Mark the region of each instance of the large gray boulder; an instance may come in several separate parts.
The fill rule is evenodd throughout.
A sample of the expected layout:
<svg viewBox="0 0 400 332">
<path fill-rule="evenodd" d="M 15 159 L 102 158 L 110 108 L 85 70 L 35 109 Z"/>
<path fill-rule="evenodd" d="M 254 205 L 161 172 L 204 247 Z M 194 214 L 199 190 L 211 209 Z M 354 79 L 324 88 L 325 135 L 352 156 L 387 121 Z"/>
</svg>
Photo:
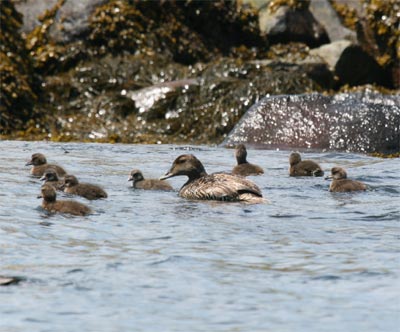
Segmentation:
<svg viewBox="0 0 400 332">
<path fill-rule="evenodd" d="M 375 152 L 388 153 L 400 151 L 400 95 L 384 95 L 371 92 L 367 93 L 344 93 L 333 96 L 325 96 L 320 94 L 286 95 L 267 97 L 254 105 L 249 109 L 223 142 L 222 146 L 233 146 L 239 143 L 254 145 L 269 149 L 309 149 L 327 151 L 332 150 L 358 152 Z"/>
</svg>

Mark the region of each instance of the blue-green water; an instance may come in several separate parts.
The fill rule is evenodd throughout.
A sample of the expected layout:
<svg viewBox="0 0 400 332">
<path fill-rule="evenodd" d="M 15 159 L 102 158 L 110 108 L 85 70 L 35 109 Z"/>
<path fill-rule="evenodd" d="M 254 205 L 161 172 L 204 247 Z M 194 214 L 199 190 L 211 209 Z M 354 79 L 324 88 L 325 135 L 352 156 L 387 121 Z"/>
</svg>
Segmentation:
<svg viewBox="0 0 400 332">
<path fill-rule="evenodd" d="M 266 175 L 250 178 L 259 185 L 271 204 L 255 205 L 187 201 L 177 196 L 177 192 L 136 191 L 129 188 L 128 175 L 131 168 L 140 168 L 146 177 L 158 177 L 167 171 L 175 157 L 188 152 L 187 147 L 159 145 L 58 144 L 42 142 L 2 142 L 0 172 L 0 275 L 16 275 L 26 277 L 26 281 L 16 285 L 0 287 L 0 331 L 335 331 L 398 331 L 400 324 L 400 171 L 400 159 L 379 159 L 363 155 L 340 153 L 306 153 L 302 157 L 317 160 L 327 172 L 332 166 L 339 165 L 347 169 L 349 177 L 366 182 L 371 188 L 368 192 L 335 194 L 328 192 L 329 182 L 321 178 L 292 178 L 288 176 L 288 151 L 248 150 L 248 160 L 264 167 Z M 40 181 L 29 176 L 29 167 L 23 166 L 34 152 L 43 152 L 49 161 L 60 164 L 82 181 L 99 184 L 107 190 L 109 199 L 96 201 L 74 198 L 89 205 L 96 212 L 88 217 L 49 216 L 39 206 Z M 202 161 L 208 172 L 230 170 L 235 164 L 233 150 L 201 146 L 188 149 Z M 179 176 L 170 181 L 177 190 L 187 180 Z M 62 193 L 57 198 L 66 199 Z"/>
</svg>

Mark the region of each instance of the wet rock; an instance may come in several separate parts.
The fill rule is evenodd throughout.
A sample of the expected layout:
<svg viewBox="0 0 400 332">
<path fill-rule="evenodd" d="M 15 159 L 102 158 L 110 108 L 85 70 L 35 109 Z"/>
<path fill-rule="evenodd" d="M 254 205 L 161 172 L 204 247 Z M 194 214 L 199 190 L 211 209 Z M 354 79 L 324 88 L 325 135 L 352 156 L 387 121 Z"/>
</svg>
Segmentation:
<svg viewBox="0 0 400 332">
<path fill-rule="evenodd" d="M 351 86 L 362 85 L 371 83 L 375 83 L 382 86 L 390 87 L 390 79 L 388 75 L 370 55 L 364 51 L 361 47 L 346 40 L 340 40 L 317 48 L 310 51 L 310 54 L 318 56 L 325 60 L 331 69 L 339 79 L 341 85 L 348 84 Z"/>
<path fill-rule="evenodd" d="M 331 42 L 342 40 L 349 40 L 356 43 L 357 37 L 355 32 L 343 26 L 338 15 L 328 0 L 311 0 L 309 9 L 317 21 L 321 23 L 324 27 L 326 31 Z"/>
<path fill-rule="evenodd" d="M 0 275 L 0 286 L 7 286 L 17 284 L 22 281 L 26 280 L 25 278 L 16 276 L 4 276 Z"/>
<path fill-rule="evenodd" d="M 329 42 L 329 38 L 324 28 L 320 23 L 316 21 L 313 15 L 308 8 L 294 8 L 287 6 L 280 6 L 274 12 L 269 8 L 261 9 L 259 13 L 259 22 L 261 31 L 266 33 L 271 44 L 293 42 L 302 42 L 311 47 L 316 47 Z"/>
<path fill-rule="evenodd" d="M 25 0 L 16 3 L 16 9 L 24 16 L 21 32 L 29 33 L 36 27 L 41 25 L 42 23 L 39 18 L 47 11 L 49 11 L 59 3 L 59 8 L 55 17 L 49 33 L 53 41 L 57 43 L 65 43 L 75 41 L 88 33 L 90 24 L 89 19 L 97 7 L 107 2 L 109 0 L 43 0 L 39 1 L 33 0 Z"/>
<path fill-rule="evenodd" d="M 391 153 L 400 151 L 400 95 L 389 96 L 371 92 L 366 93 L 340 94 L 333 96 L 325 96 L 320 94 L 290 95 L 267 97 L 254 105 L 250 108 L 224 141 L 222 146 L 233 146 L 239 143 L 258 145 L 270 149 L 311 149 L 327 151 L 332 150 L 358 152 L 372 152 Z"/>
</svg>

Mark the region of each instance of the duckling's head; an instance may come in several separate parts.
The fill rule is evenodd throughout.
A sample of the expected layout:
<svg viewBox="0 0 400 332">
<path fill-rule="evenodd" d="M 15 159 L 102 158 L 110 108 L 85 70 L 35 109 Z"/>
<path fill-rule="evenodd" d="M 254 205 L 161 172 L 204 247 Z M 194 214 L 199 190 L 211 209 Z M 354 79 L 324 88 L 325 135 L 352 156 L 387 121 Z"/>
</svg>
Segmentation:
<svg viewBox="0 0 400 332">
<path fill-rule="evenodd" d="M 236 147 L 235 151 L 235 155 L 238 164 L 242 164 L 247 162 L 247 152 L 246 148 L 244 144 L 238 144 Z"/>
<path fill-rule="evenodd" d="M 327 177 L 330 178 L 332 178 L 337 180 L 340 179 L 345 179 L 347 178 L 347 174 L 345 170 L 343 168 L 339 167 L 333 167 L 331 170 L 331 176 Z"/>
<path fill-rule="evenodd" d="M 136 182 L 144 180 L 144 179 L 143 175 L 141 171 L 137 169 L 133 169 L 130 173 L 130 175 L 128 179 L 128 181 L 133 181 L 132 185 L 133 183 L 133 186 Z"/>
<path fill-rule="evenodd" d="M 43 198 L 45 202 L 55 202 L 56 200 L 56 192 L 53 186 L 46 184 L 44 184 L 41 188 L 41 195 L 37 197 L 39 198 Z"/>
<path fill-rule="evenodd" d="M 289 158 L 289 162 L 291 166 L 298 164 L 301 161 L 301 157 L 299 153 L 298 152 L 295 152 L 291 153 Z"/>
<path fill-rule="evenodd" d="M 50 168 L 48 169 L 47 169 L 43 175 L 39 180 L 42 181 L 46 181 L 44 182 L 51 181 L 59 181 L 57 173 L 55 169 Z"/>
<path fill-rule="evenodd" d="M 77 185 L 79 182 L 77 178 L 73 175 L 66 175 L 64 178 L 63 188 L 64 187 L 71 187 Z"/>
<path fill-rule="evenodd" d="M 185 175 L 191 179 L 200 177 L 207 174 L 202 164 L 195 156 L 190 154 L 185 154 L 187 155 L 182 155 L 176 158 L 172 165 L 170 169 L 164 176 L 160 177 L 160 181 L 165 179 L 176 176 Z"/>
<path fill-rule="evenodd" d="M 34 153 L 36 154 L 32 154 L 31 159 L 27 164 L 26 162 L 26 166 L 30 165 L 37 166 L 42 165 L 47 163 L 47 161 L 44 155 L 40 153 Z"/>
</svg>

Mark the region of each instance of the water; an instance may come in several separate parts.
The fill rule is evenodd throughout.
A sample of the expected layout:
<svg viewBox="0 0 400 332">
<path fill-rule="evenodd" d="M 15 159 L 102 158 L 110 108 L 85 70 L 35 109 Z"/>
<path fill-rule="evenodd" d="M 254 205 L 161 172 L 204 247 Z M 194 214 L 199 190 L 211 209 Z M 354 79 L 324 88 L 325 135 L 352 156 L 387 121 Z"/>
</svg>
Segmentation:
<svg viewBox="0 0 400 332">
<path fill-rule="evenodd" d="M 319 161 L 326 171 L 338 164 L 347 168 L 349 177 L 368 183 L 371 188 L 368 192 L 335 194 L 327 192 L 329 183 L 322 178 L 291 178 L 287 176 L 289 151 L 248 150 L 248 160 L 265 167 L 265 176 L 252 177 L 272 203 L 263 205 L 246 205 L 235 203 L 192 202 L 178 197 L 177 193 L 137 191 L 131 189 L 127 180 L 129 172 L 134 167 L 142 170 L 146 177 L 158 177 L 168 170 L 174 158 L 188 150 L 167 145 L 60 144 L 41 142 L 1 142 L 0 172 L 0 274 L 24 276 L 27 280 L 17 285 L 0 288 L 0 331 L 222 331 L 398 331 L 400 324 L 400 231 L 400 159 L 379 159 L 363 155 L 339 153 L 310 153 L 305 156 Z M 98 201 L 77 200 L 86 203 L 97 212 L 87 217 L 48 216 L 40 207 L 39 180 L 29 177 L 29 167 L 23 166 L 34 152 L 43 152 L 50 162 L 57 162 L 82 181 L 98 183 L 108 191 L 109 199 Z M 203 162 L 208 172 L 232 169 L 235 162 L 232 149 L 200 146 L 189 150 Z M 185 179 L 180 176 L 169 181 L 178 190 Z"/>
</svg>

